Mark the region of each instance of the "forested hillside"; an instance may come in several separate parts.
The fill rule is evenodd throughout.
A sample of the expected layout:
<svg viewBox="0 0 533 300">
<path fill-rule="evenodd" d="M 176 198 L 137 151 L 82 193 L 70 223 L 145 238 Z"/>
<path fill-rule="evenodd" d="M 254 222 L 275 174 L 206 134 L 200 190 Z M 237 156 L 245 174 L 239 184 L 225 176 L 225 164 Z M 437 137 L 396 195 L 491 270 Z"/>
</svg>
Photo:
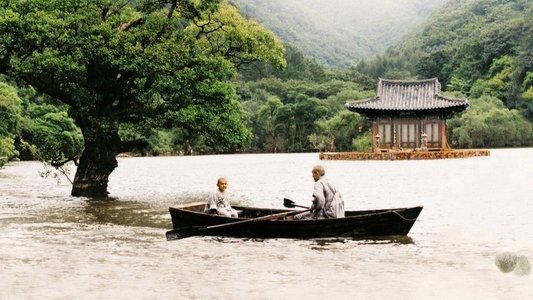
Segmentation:
<svg viewBox="0 0 533 300">
<path fill-rule="evenodd" d="M 332 67 L 344 67 L 357 64 L 361 58 L 370 58 L 385 51 L 388 47 L 398 42 L 419 23 L 426 19 L 431 12 L 444 4 L 446 0 L 355 0 L 230 0 L 245 15 L 254 19 L 271 30 L 284 42 L 296 46 L 304 55 L 312 57 L 322 64 Z"/>
<path fill-rule="evenodd" d="M 358 64 L 358 70 L 372 77 L 399 78 L 427 78 L 438 77 L 445 90 L 468 96 L 474 104 L 471 110 L 462 115 L 462 120 L 452 121 L 452 126 L 462 126 L 456 132 L 456 136 L 463 136 L 466 142 L 457 141 L 460 146 L 499 146 L 530 145 L 533 141 L 531 126 L 523 122 L 523 115 L 533 121 L 533 2 L 529 0 L 451 0 L 442 8 L 434 12 L 422 26 L 401 42 L 376 59 Z"/>
<path fill-rule="evenodd" d="M 454 148 L 527 146 L 533 144 L 533 127 L 526 117 L 533 118 L 533 57 L 532 53 L 533 29 L 532 2 L 524 0 L 505 1 L 491 0 L 452 0 L 429 16 L 427 20 L 397 44 L 376 58 L 359 63 L 355 71 L 327 70 L 302 57 L 297 50 L 289 47 L 286 56 L 288 63 L 288 69 L 281 72 L 262 67 L 263 76 L 273 76 L 283 80 L 259 79 L 246 72 L 246 79 L 255 78 L 255 82 L 247 81 L 238 92 L 251 117 L 254 142 L 253 148 L 283 151 L 305 151 L 315 149 L 328 149 L 345 150 L 349 148 L 363 150 L 368 146 L 368 125 L 362 120 L 344 113 L 342 107 L 343 101 L 360 99 L 376 92 L 365 75 L 375 80 L 379 77 L 394 79 L 420 79 L 437 77 L 442 84 L 445 91 L 457 97 L 468 97 L 472 103 L 470 109 L 449 121 L 449 137 Z M 328 50 L 332 58 L 340 52 L 333 50 Z M 295 26 L 293 22 L 287 21 L 286 27 Z M 339 45 L 331 42 L 330 46 L 335 49 Z M 265 112 L 271 115 L 265 120 Z"/>
<path fill-rule="evenodd" d="M 533 2 L 528 0 L 514 0 L 510 1 L 494 0 L 451 0 L 441 9 L 435 12 L 422 27 L 407 38 L 370 63 L 363 62 L 358 66 L 359 70 L 373 77 L 408 76 L 413 76 L 423 78 L 438 77 L 446 90 L 458 91 L 473 97 L 478 97 L 484 94 L 494 96 L 504 101 L 509 107 L 527 110 L 526 114 L 532 117 L 533 83 Z"/>
</svg>

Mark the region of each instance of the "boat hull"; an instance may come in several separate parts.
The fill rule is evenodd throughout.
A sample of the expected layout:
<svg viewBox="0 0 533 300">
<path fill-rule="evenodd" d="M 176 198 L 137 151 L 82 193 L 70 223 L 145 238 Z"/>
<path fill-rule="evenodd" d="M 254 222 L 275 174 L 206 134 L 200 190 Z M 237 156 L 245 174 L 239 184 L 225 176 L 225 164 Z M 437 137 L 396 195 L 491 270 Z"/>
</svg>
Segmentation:
<svg viewBox="0 0 533 300">
<path fill-rule="evenodd" d="M 417 207 L 362 211 L 347 211 L 345 218 L 309 220 L 292 220 L 280 219 L 246 222 L 229 226 L 222 226 L 205 230 L 199 230 L 197 235 L 242 237 L 249 238 L 283 238 L 300 239 L 323 238 L 360 238 L 386 236 L 400 236 L 407 235 L 418 217 L 423 207 L 418 205 Z M 169 207 L 174 230 L 193 227 L 206 227 L 234 222 L 286 212 L 292 212 L 292 210 L 280 209 L 270 209 L 243 207 L 234 206 L 239 212 L 239 219 L 206 214 L 202 213 L 203 204 L 198 204 L 177 208 Z"/>
</svg>

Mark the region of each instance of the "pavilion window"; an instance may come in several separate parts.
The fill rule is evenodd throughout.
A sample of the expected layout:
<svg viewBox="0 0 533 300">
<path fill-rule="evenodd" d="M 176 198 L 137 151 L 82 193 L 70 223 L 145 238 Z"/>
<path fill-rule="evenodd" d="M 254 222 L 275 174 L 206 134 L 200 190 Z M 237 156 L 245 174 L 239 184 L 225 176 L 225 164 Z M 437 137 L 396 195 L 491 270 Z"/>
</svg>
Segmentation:
<svg viewBox="0 0 533 300">
<path fill-rule="evenodd" d="M 425 133 L 427 134 L 427 138 L 428 146 L 433 147 L 438 147 L 440 143 L 440 128 L 439 123 L 435 122 L 430 122 L 432 123 L 426 123 L 425 126 Z"/>
<path fill-rule="evenodd" d="M 414 148 L 416 144 L 417 137 L 416 132 L 417 132 L 417 128 L 416 123 L 402 123 L 400 129 L 400 137 L 401 147 L 408 148 Z"/>
</svg>

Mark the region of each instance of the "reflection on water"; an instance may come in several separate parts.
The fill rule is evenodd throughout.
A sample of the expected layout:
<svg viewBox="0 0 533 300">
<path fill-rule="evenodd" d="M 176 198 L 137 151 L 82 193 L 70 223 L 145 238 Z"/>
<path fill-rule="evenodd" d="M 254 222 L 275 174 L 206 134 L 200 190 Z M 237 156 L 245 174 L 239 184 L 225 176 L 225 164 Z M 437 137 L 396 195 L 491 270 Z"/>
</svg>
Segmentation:
<svg viewBox="0 0 533 300">
<path fill-rule="evenodd" d="M 533 209 L 533 149 L 491 150 L 491 156 L 467 159 L 425 161 L 318 161 L 318 154 L 232 155 L 181 157 L 120 158 L 117 170 L 111 175 L 109 188 L 112 198 L 107 200 L 69 197 L 70 184 L 41 178 L 38 173 L 43 167 L 35 162 L 9 163 L 0 173 L 0 299 L 161 299 L 239 299 L 243 297 L 255 299 L 301 298 L 316 299 L 465 299 L 525 299 L 533 299 L 533 290 L 530 261 L 533 257 L 533 234 L 530 213 Z M 371 209 L 424 205 L 424 209 L 407 237 L 386 237 L 363 239 L 323 239 L 309 240 L 194 237 L 172 242 L 165 241 L 165 233 L 171 226 L 168 206 L 203 201 L 221 176 L 228 178 L 232 204 L 283 208 L 283 198 L 289 198 L 301 205 L 309 205 L 313 183 L 310 173 L 312 166 L 319 163 L 325 164 L 327 174 L 342 192 L 347 209 Z"/>
<path fill-rule="evenodd" d="M 327 246 L 331 244 L 341 243 L 354 242 L 360 245 L 368 245 L 391 244 L 413 244 L 416 242 L 409 236 L 378 236 L 376 237 L 367 237 L 363 239 L 361 238 L 328 238 L 312 239 L 309 241 L 313 241 L 319 246 Z"/>
<path fill-rule="evenodd" d="M 156 205 L 152 205 L 148 202 L 143 202 L 131 201 L 125 202 L 114 199 L 110 199 L 106 200 L 93 200 L 87 201 L 86 205 L 83 207 L 83 211 L 78 212 L 88 218 L 88 223 L 113 224 L 127 226 L 149 227 L 165 229 L 169 227 L 168 220 L 168 209 L 161 210 L 161 207 Z"/>
</svg>

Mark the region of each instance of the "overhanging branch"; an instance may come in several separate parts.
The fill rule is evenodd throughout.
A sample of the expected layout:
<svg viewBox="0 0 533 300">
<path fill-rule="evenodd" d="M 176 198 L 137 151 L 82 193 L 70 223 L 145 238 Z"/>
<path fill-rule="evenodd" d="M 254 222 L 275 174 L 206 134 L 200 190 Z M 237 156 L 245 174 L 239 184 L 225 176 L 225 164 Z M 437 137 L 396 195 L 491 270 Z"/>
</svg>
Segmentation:
<svg viewBox="0 0 533 300">
<path fill-rule="evenodd" d="M 26 76 L 23 75 L 22 78 L 26 83 L 35 87 L 39 91 L 50 96 L 51 97 L 71 106 L 75 103 L 75 99 L 72 99 L 72 96 L 58 89 L 56 85 L 51 85 L 49 81 L 43 80 L 44 76 L 38 78 Z"/>
</svg>

